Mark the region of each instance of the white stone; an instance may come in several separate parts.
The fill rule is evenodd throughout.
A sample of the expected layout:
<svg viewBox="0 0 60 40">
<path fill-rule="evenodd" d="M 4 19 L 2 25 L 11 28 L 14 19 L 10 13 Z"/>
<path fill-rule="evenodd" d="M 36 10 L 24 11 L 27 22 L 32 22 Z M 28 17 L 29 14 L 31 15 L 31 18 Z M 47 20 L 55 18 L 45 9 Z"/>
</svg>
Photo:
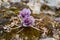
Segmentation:
<svg viewBox="0 0 60 40">
<path fill-rule="evenodd" d="M 3 6 L 6 8 L 9 8 L 10 7 L 10 3 L 8 2 L 3 2 L 2 5 Z"/>
<path fill-rule="evenodd" d="M 11 2 L 20 2 L 22 0 L 8 0 Z"/>
<path fill-rule="evenodd" d="M 60 21 L 60 17 L 56 18 L 55 17 L 55 21 Z"/>
<path fill-rule="evenodd" d="M 8 0 L 3 0 L 4 2 L 8 2 Z"/>
<path fill-rule="evenodd" d="M 51 7 L 53 7 L 60 8 L 60 0 L 44 0 L 46 1 L 42 0 L 40 1 L 45 1 L 43 3 Z"/>
<path fill-rule="evenodd" d="M 40 9 L 41 5 L 39 0 L 30 0 L 28 4 L 26 4 L 30 7 L 34 14 L 40 14 Z"/>
<path fill-rule="evenodd" d="M 0 6 L 1 8 L 2 1 L 0 0 Z"/>
<path fill-rule="evenodd" d="M 43 39 L 39 39 L 42 40 L 57 40 L 53 38 L 45 38 Z"/>
<path fill-rule="evenodd" d="M 42 13 L 53 15 L 55 15 L 55 12 L 53 11 L 49 11 L 51 10 L 45 11 L 45 9 Z"/>
</svg>

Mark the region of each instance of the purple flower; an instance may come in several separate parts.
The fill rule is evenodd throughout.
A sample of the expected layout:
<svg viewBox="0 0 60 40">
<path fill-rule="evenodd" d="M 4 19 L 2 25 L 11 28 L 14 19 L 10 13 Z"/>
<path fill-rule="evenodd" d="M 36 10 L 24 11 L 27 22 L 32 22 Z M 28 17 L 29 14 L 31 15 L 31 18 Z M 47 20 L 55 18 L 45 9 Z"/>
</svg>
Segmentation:
<svg viewBox="0 0 60 40">
<path fill-rule="evenodd" d="M 23 26 L 29 26 L 34 25 L 34 21 L 35 21 L 33 17 L 31 16 L 27 17 L 26 16 L 23 20 Z"/>
<path fill-rule="evenodd" d="M 21 11 L 20 12 L 20 16 L 23 18 L 25 18 L 26 15 L 27 17 L 30 16 L 31 13 L 30 9 L 25 8 Z"/>
</svg>

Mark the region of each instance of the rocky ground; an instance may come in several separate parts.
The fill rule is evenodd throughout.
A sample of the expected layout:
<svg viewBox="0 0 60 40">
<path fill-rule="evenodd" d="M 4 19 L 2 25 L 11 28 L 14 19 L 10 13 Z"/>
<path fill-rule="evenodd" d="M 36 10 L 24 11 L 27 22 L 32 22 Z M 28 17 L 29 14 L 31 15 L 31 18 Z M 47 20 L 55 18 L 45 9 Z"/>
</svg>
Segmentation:
<svg viewBox="0 0 60 40">
<path fill-rule="evenodd" d="M 17 0 L 19 1 L 15 0 L 10 1 L 12 0 L 0 0 L 0 40 L 60 40 L 60 4 L 59 6 L 60 2 L 59 4 L 60 1 L 58 0 L 52 0 L 54 1 L 47 0 L 43 1 L 45 0 L 37 0 L 39 1 L 35 0 L 28 0 L 30 1 L 26 0 L 25 1 L 23 0 Z M 29 27 L 26 27 L 22 26 L 21 22 L 21 18 L 19 16 L 19 12 L 23 9 L 25 8 L 29 8 L 30 9 L 32 13 L 31 16 L 33 16 L 35 20 L 35 25 L 34 23 L 33 27 L 27 26 Z"/>
</svg>

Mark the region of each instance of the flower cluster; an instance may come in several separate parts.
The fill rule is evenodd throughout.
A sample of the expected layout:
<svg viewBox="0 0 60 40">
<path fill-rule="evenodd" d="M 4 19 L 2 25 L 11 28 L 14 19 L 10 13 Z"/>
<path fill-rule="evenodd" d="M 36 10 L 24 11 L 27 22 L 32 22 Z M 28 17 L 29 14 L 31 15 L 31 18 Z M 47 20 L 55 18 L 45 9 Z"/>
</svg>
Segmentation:
<svg viewBox="0 0 60 40">
<path fill-rule="evenodd" d="M 24 18 L 27 16 L 27 17 L 30 16 L 31 12 L 30 9 L 24 8 L 21 12 L 20 10 L 20 15 L 23 19 Z"/>
<path fill-rule="evenodd" d="M 21 12 L 20 10 L 20 14 L 19 14 L 22 19 L 22 22 L 23 26 L 29 26 L 34 25 L 34 20 L 33 16 L 30 16 L 31 12 L 30 9 L 26 8 L 24 8 Z"/>
</svg>

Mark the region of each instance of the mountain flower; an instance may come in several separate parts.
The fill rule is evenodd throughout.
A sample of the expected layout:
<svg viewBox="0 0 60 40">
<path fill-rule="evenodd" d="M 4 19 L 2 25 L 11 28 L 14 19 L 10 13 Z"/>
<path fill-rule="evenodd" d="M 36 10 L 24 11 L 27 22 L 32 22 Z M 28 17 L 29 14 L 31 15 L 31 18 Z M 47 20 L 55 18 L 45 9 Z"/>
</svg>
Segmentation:
<svg viewBox="0 0 60 40">
<path fill-rule="evenodd" d="M 25 8 L 21 11 L 20 12 L 20 17 L 25 18 L 26 15 L 27 17 L 30 16 L 31 12 L 30 9 Z"/>
<path fill-rule="evenodd" d="M 26 16 L 23 20 L 23 26 L 29 26 L 34 25 L 34 21 L 35 21 L 33 17 L 31 16 L 27 17 Z"/>
</svg>

